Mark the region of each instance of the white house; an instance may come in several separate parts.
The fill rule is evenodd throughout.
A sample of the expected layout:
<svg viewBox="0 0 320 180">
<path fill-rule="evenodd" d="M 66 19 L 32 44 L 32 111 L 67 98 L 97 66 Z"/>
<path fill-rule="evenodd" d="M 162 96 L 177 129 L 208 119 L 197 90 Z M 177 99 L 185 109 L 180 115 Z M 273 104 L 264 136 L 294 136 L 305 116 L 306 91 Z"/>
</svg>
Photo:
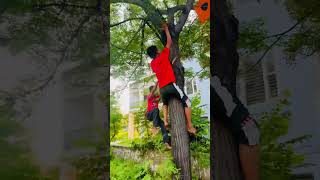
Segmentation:
<svg viewBox="0 0 320 180">
<path fill-rule="evenodd" d="M 258 66 L 248 73 L 242 73 L 238 78 L 238 93 L 242 101 L 248 106 L 251 113 L 258 115 L 262 112 L 270 110 L 285 90 L 291 91 L 291 96 L 289 100 L 291 103 L 288 109 L 292 114 L 290 122 L 289 131 L 287 136 L 279 140 L 284 140 L 308 134 L 312 135 L 311 139 L 305 143 L 295 147 L 296 151 L 304 154 L 306 158 L 304 166 L 292 170 L 298 180 L 320 180 L 320 122 L 320 66 L 320 57 L 317 55 L 307 58 L 297 60 L 295 65 L 288 65 L 285 60 L 282 51 L 278 48 L 274 48 L 263 60 Z M 287 11 L 284 7 L 274 1 L 262 1 L 259 3 L 255 0 L 234 0 L 233 3 L 236 16 L 240 22 L 247 21 L 260 17 L 265 19 L 267 29 L 270 34 L 276 34 L 284 31 L 291 27 L 295 22 L 289 18 Z M 261 54 L 240 58 L 240 69 L 244 70 L 258 60 Z"/>
</svg>

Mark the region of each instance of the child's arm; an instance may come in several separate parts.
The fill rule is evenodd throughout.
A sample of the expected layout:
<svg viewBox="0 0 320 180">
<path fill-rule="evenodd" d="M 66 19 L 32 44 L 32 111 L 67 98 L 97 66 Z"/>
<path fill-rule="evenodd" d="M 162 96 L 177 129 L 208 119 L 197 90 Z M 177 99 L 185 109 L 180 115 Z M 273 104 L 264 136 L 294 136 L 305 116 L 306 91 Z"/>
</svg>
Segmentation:
<svg viewBox="0 0 320 180">
<path fill-rule="evenodd" d="M 156 96 L 158 97 L 154 99 L 156 100 L 154 101 L 159 102 L 160 100 L 160 96 Z"/>
<path fill-rule="evenodd" d="M 163 26 L 163 30 L 165 31 L 167 40 L 166 43 L 167 41 L 166 47 L 170 49 L 172 42 L 171 36 L 169 31 L 167 23 L 164 23 Z"/>
<path fill-rule="evenodd" d="M 151 96 L 153 96 L 158 86 L 158 80 L 152 89 L 150 93 Z"/>
</svg>

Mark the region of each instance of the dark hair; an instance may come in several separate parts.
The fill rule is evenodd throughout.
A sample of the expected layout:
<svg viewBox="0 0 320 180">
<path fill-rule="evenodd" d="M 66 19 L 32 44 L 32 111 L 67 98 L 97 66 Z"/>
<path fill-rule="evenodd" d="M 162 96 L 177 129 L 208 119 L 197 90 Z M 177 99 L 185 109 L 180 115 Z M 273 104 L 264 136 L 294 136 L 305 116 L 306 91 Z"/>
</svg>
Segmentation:
<svg viewBox="0 0 320 180">
<path fill-rule="evenodd" d="M 155 46 L 150 46 L 147 50 L 148 57 L 149 56 L 152 58 L 156 58 L 157 54 L 157 47 Z"/>
<path fill-rule="evenodd" d="M 150 93 L 151 91 L 154 87 L 155 86 L 150 86 L 149 89 Z"/>
</svg>

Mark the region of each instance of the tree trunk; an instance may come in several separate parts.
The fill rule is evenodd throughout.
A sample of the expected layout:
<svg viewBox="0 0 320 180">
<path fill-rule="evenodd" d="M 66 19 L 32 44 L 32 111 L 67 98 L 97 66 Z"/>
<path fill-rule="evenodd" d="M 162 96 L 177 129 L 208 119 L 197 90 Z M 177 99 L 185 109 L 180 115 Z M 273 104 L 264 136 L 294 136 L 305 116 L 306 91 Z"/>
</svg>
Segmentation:
<svg viewBox="0 0 320 180">
<path fill-rule="evenodd" d="M 223 86 L 225 86 L 232 95 L 236 96 L 236 76 L 239 59 L 236 46 L 238 37 L 238 20 L 231 14 L 228 6 L 226 0 L 213 0 L 213 8 L 211 8 L 211 16 L 214 23 L 211 26 L 210 30 L 213 35 L 213 41 L 211 49 L 211 55 L 213 60 L 210 69 L 212 77 L 214 76 L 218 76 Z M 226 114 L 223 102 L 220 99 L 212 85 L 210 86 L 211 98 L 210 103 L 212 104 L 211 115 L 213 122 L 211 125 L 211 171 L 211 177 L 215 180 L 238 180 L 242 179 L 240 164 L 238 153 L 238 144 L 235 144 L 234 138 L 229 129 L 224 128 L 226 122 L 230 121 Z"/>
<path fill-rule="evenodd" d="M 171 125 L 171 132 L 172 148 L 174 160 L 176 165 L 180 170 L 180 179 L 187 180 L 191 180 L 192 178 L 191 167 L 190 154 L 189 141 L 189 137 L 187 132 L 186 119 L 183 106 L 180 100 L 174 99 L 169 99 L 169 114 Z M 183 90 L 184 82 L 184 69 L 180 61 L 179 54 L 179 43 L 178 45 L 179 38 L 176 36 L 172 36 L 173 42 L 171 49 L 170 59 L 172 60 L 176 58 L 175 62 L 173 64 L 173 68 L 178 86 Z"/>
<path fill-rule="evenodd" d="M 110 102 L 110 95 L 109 97 L 110 91 L 110 42 L 109 44 L 110 36 L 110 29 L 109 31 L 110 23 L 110 7 L 109 2 L 108 0 L 102 1 L 103 0 L 98 0 L 98 8 L 101 18 L 101 22 L 103 34 L 106 41 L 105 45 L 106 61 L 106 81 L 105 90 L 107 95 L 105 101 L 105 105 L 106 109 L 109 109 L 105 111 L 106 118 L 104 122 L 104 126 L 105 132 L 104 130 L 105 142 L 106 144 L 102 156 L 106 155 L 106 163 L 103 169 L 103 171 L 101 175 L 103 180 L 109 180 L 110 178 L 110 160 L 111 160 L 110 155 Z M 105 9 L 105 14 L 104 12 Z"/>
<path fill-rule="evenodd" d="M 183 107 L 180 101 L 176 99 L 171 99 L 169 102 L 169 111 L 171 124 L 172 146 L 173 155 L 176 166 L 180 169 L 180 178 L 183 180 L 191 180 L 192 175 L 191 170 L 190 152 L 189 147 L 189 138 L 187 132 L 186 122 Z"/>
</svg>

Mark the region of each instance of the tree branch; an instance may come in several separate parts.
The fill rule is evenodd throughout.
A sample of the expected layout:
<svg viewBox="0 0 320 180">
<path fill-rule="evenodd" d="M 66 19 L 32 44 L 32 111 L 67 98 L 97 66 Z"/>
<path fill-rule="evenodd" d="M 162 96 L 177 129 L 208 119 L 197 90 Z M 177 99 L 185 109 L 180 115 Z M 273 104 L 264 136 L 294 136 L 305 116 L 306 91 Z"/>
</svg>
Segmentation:
<svg viewBox="0 0 320 180">
<path fill-rule="evenodd" d="M 302 23 L 304 21 L 299 21 L 297 22 L 292 26 L 288 29 L 281 33 L 274 35 L 273 36 L 278 38 L 269 46 L 268 47 L 264 52 L 261 57 L 257 60 L 255 64 L 248 68 L 247 72 L 249 72 L 262 61 L 267 54 L 281 39 L 288 33 L 295 29 L 298 25 Z"/>
<path fill-rule="evenodd" d="M 140 42 L 141 49 L 140 54 L 141 52 L 140 57 L 140 63 L 138 64 L 142 65 L 143 57 L 144 47 L 144 43 L 145 31 L 145 27 L 146 23 L 144 23 L 143 26 L 141 34 L 141 44 Z"/>
<path fill-rule="evenodd" d="M 125 85 L 119 90 L 117 91 L 120 92 L 126 89 L 128 86 L 130 82 L 133 78 L 132 78 L 136 72 L 138 68 L 139 67 L 140 67 L 139 63 L 138 63 L 132 72 L 127 81 Z"/>
<path fill-rule="evenodd" d="M 280 33 L 269 36 L 266 38 L 271 38 L 276 37 L 283 36 L 288 33 L 295 29 L 298 25 L 302 23 L 304 21 L 299 21 L 297 22 L 292 26 L 286 30 Z"/>
<path fill-rule="evenodd" d="M 140 53 L 132 50 L 123 48 L 116 45 L 112 43 L 110 43 L 110 45 L 120 50 L 129 52 L 137 54 L 141 54 Z"/>
<path fill-rule="evenodd" d="M 176 6 L 167 8 L 167 10 L 161 10 L 159 11 L 163 14 L 169 14 L 169 12 L 176 13 L 176 12 L 185 10 L 186 6 L 184 5 L 178 5 Z"/>
<path fill-rule="evenodd" d="M 140 7 L 144 10 L 147 15 L 149 21 L 151 21 L 154 26 L 157 27 L 161 27 L 162 19 L 162 15 L 160 11 L 154 6 L 149 2 L 151 1 L 143 0 L 111 0 L 110 3 L 126 3 L 135 5 Z"/>
<path fill-rule="evenodd" d="M 144 28 L 145 24 L 145 22 L 143 22 L 141 26 L 139 28 L 135 33 L 131 40 L 130 40 L 125 48 L 126 50 L 129 46 L 133 41 L 140 31 L 141 30 Z"/>
<path fill-rule="evenodd" d="M 145 8 L 146 5 L 144 4 L 143 0 L 110 0 L 110 3 L 126 3 L 136 5 L 142 8 Z"/>
<path fill-rule="evenodd" d="M 196 77 L 202 72 L 206 69 L 204 68 L 201 69 L 201 70 L 197 72 L 192 76 L 191 81 Z"/>
<path fill-rule="evenodd" d="M 157 37 L 157 39 L 158 37 L 160 41 L 161 39 L 161 35 L 160 37 L 159 31 L 157 31 L 147 20 L 146 23 L 149 27 L 155 34 Z"/>
<path fill-rule="evenodd" d="M 62 8 L 69 7 L 83 9 L 92 9 L 96 10 L 97 8 L 96 6 L 92 6 L 80 5 L 67 3 L 63 2 L 64 3 L 55 3 L 41 4 L 35 5 L 35 8 L 40 9 L 44 9 L 50 7 L 58 7 Z"/>
<path fill-rule="evenodd" d="M 129 21 L 136 20 L 141 20 L 146 21 L 146 18 L 138 17 L 134 17 L 136 18 L 130 18 L 120 22 L 113 24 L 110 25 L 110 27 L 114 27 L 120 25 Z"/>
<path fill-rule="evenodd" d="M 182 10 L 183 10 L 187 7 L 184 5 L 177 5 L 177 6 L 170 8 L 166 9 L 168 10 L 162 14 L 167 14 L 168 16 L 168 21 L 169 25 L 174 26 L 174 15 L 177 11 Z"/>
<path fill-rule="evenodd" d="M 43 83 L 36 87 L 28 90 L 23 91 L 23 92 L 20 96 L 24 97 L 31 94 L 31 93 L 36 92 L 43 89 L 44 88 L 54 79 L 56 72 L 57 74 L 58 69 L 63 62 L 66 56 L 66 54 L 69 48 L 76 37 L 77 37 L 85 23 L 89 21 L 91 16 L 87 16 L 82 20 L 78 26 L 74 31 L 71 36 L 71 37 L 66 43 L 64 48 L 63 49 L 61 56 L 58 61 L 53 71 L 47 78 Z"/>
<path fill-rule="evenodd" d="M 190 12 L 193 8 L 194 0 L 188 0 L 185 7 L 185 11 L 183 13 L 180 17 L 178 23 L 176 24 L 175 31 L 176 33 L 180 33 L 182 31 L 183 27 L 187 20 Z"/>
</svg>

